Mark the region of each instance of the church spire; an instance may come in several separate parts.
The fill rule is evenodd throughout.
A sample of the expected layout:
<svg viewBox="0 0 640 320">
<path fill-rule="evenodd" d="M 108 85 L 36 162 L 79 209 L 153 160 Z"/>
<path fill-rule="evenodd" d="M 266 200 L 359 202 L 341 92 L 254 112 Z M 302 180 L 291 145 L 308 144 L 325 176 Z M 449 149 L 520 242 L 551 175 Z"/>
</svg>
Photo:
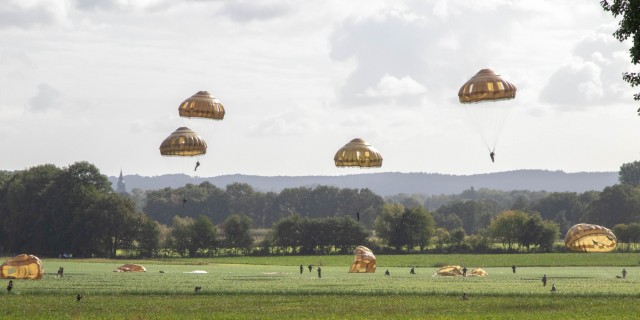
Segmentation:
<svg viewBox="0 0 640 320">
<path fill-rule="evenodd" d="M 126 187 L 123 177 L 122 171 L 121 169 L 117 184 L 116 188 L 116 192 L 122 194 L 127 194 Z"/>
</svg>

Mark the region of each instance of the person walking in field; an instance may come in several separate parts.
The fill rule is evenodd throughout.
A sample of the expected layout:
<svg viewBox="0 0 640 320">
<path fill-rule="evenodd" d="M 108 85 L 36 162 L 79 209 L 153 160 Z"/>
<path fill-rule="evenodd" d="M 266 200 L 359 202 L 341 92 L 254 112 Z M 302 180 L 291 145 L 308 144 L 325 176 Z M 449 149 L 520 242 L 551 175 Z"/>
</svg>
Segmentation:
<svg viewBox="0 0 640 320">
<path fill-rule="evenodd" d="M 318 267 L 317 270 L 318 278 L 321 278 L 321 267 Z"/>
<path fill-rule="evenodd" d="M 313 268 L 314 267 L 310 264 L 311 265 L 308 265 L 309 272 L 311 272 Z"/>
<path fill-rule="evenodd" d="M 543 287 L 546 287 L 547 282 L 547 278 L 546 274 L 544 275 L 543 275 L 542 279 Z"/>
<path fill-rule="evenodd" d="M 303 265 L 301 264 L 299 268 L 300 272 L 300 274 L 302 274 L 304 269 Z"/>
<path fill-rule="evenodd" d="M 416 274 L 414 267 L 412 266 L 410 270 L 410 274 Z"/>
<path fill-rule="evenodd" d="M 626 269 L 624 268 L 623 267 L 622 274 L 622 278 L 625 279 L 626 279 L 627 273 Z"/>
<path fill-rule="evenodd" d="M 516 266 L 514 265 L 512 265 L 512 272 L 515 273 L 516 273 Z"/>
<path fill-rule="evenodd" d="M 462 272 L 463 277 L 466 277 L 468 269 L 465 267 L 467 266 L 463 267 Z"/>
</svg>

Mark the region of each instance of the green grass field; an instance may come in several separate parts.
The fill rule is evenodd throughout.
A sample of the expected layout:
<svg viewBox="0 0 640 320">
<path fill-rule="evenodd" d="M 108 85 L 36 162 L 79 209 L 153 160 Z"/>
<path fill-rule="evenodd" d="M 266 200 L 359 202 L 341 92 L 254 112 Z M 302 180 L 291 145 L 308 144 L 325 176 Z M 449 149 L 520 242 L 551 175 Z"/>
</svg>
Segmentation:
<svg viewBox="0 0 640 320">
<path fill-rule="evenodd" d="M 254 257 L 130 261 L 42 259 L 46 274 L 42 280 L 15 280 L 12 292 L 2 294 L 0 318 L 61 319 L 173 319 L 177 318 L 256 319 L 281 319 L 287 317 L 299 319 L 350 319 L 366 317 L 372 319 L 537 319 L 590 317 L 600 319 L 635 319 L 640 312 L 640 254 L 610 254 L 466 255 L 384 255 L 378 257 L 378 271 L 374 274 L 351 274 L 347 272 L 353 258 L 349 256 Z M 457 264 L 483 268 L 489 273 L 488 277 L 434 277 L 438 265 Z M 147 268 L 147 273 L 117 273 L 112 270 L 124 263 L 141 263 Z M 322 265 L 322 278 L 305 268 L 307 264 Z M 60 266 L 65 267 L 65 276 L 59 279 L 54 274 Z M 627 280 L 617 278 L 624 266 L 628 272 Z M 543 287 L 540 279 L 544 273 L 548 278 L 548 287 Z M 416 266 L 416 275 L 409 275 L 409 266 Z M 552 283 L 559 289 L 556 293 L 549 291 Z M 79 303 L 74 297 L 79 293 L 84 297 Z M 305 264 L 304 273 L 299 272 L 299 264 Z M 460 299 L 463 292 L 468 294 L 469 300 Z M 512 263 L 518 266 L 515 275 L 511 269 Z M 188 273 L 197 270 L 208 272 L 204 274 Z M 199 293 L 193 292 L 196 286 L 203 287 Z M 383 276 L 387 268 L 392 276 Z"/>
</svg>

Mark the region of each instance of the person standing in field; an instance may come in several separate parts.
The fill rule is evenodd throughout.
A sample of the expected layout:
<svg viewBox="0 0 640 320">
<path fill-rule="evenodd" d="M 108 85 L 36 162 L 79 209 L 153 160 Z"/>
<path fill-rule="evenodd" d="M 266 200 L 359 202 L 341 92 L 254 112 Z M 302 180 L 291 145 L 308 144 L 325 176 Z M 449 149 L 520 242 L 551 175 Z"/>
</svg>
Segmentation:
<svg viewBox="0 0 640 320">
<path fill-rule="evenodd" d="M 544 275 L 543 275 L 542 279 L 543 287 L 546 287 L 547 282 L 547 278 L 546 274 Z"/>
<path fill-rule="evenodd" d="M 512 265 L 512 272 L 515 273 L 516 273 L 516 266 L 514 265 Z"/>
<path fill-rule="evenodd" d="M 466 277 L 468 269 L 465 267 L 467 266 L 463 267 L 462 272 L 463 277 Z"/>
<path fill-rule="evenodd" d="M 318 267 L 317 270 L 318 278 L 321 278 L 321 267 Z"/>
<path fill-rule="evenodd" d="M 625 279 L 626 279 L 627 273 L 626 269 L 624 268 L 623 267 L 622 274 L 622 278 Z"/>
<path fill-rule="evenodd" d="M 309 272 L 311 272 L 313 268 L 314 267 L 310 264 L 311 265 L 308 265 Z"/>
<path fill-rule="evenodd" d="M 414 267 L 412 266 L 410 270 L 410 274 L 416 274 Z"/>
<path fill-rule="evenodd" d="M 304 269 L 303 265 L 301 264 L 299 268 L 300 274 L 302 274 Z"/>
</svg>

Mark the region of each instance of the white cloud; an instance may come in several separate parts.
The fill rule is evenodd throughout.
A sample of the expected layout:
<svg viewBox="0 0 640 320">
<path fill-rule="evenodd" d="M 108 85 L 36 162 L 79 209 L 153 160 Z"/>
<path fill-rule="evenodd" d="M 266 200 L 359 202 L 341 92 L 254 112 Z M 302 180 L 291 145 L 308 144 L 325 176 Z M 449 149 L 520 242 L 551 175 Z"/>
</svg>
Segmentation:
<svg viewBox="0 0 640 320">
<path fill-rule="evenodd" d="M 419 95 L 426 92 L 426 88 L 408 75 L 401 78 L 399 78 L 387 74 L 381 78 L 375 88 L 370 88 L 366 89 L 364 95 L 368 97 L 378 97 L 391 98 L 405 96 Z"/>
<path fill-rule="evenodd" d="M 630 64 L 628 54 L 624 45 L 615 40 L 609 33 L 608 28 L 600 28 L 601 31 L 585 36 L 575 44 L 573 50 L 574 57 L 571 62 L 560 66 L 556 69 L 540 92 L 540 100 L 562 108 L 574 110 L 583 110 L 587 106 L 613 105 L 626 100 L 631 96 L 629 89 L 625 84 L 621 77 L 622 72 L 628 70 Z"/>
<path fill-rule="evenodd" d="M 29 109 L 35 112 L 41 112 L 57 108 L 60 100 L 61 95 L 59 91 L 45 83 L 38 84 L 36 95 L 29 99 Z"/>
<path fill-rule="evenodd" d="M 253 1 L 226 1 L 219 14 L 228 15 L 233 20 L 239 22 L 248 22 L 256 20 L 269 20 L 283 16 L 291 12 L 292 8 L 288 3 L 281 1 L 263 1 L 259 2 Z"/>
<path fill-rule="evenodd" d="M 67 13 L 67 7 L 65 1 L 58 0 L 56 1 L 29 1 L 9 0 L 0 2 L 0 29 L 5 28 L 13 27 L 26 29 L 36 27 L 41 27 L 59 23 L 66 19 Z"/>
</svg>

